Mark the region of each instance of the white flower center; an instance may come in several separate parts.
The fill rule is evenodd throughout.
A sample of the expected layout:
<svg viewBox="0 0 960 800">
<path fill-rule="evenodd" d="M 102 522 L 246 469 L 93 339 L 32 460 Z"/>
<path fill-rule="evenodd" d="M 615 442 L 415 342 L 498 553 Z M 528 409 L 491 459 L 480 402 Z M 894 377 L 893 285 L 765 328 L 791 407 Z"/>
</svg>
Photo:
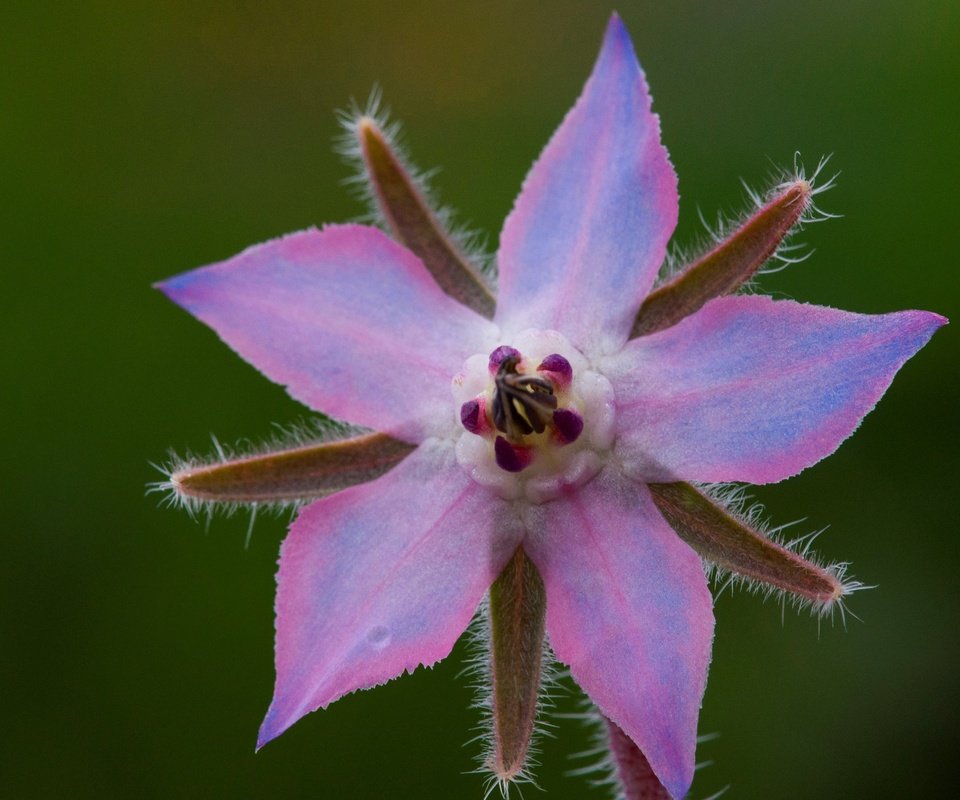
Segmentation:
<svg viewBox="0 0 960 800">
<path fill-rule="evenodd" d="M 604 376 L 591 368 L 587 359 L 558 332 L 529 329 L 519 334 L 510 344 L 470 357 L 451 383 L 456 413 L 463 429 L 456 446 L 457 461 L 473 479 L 508 499 L 524 498 L 535 504 L 555 498 L 566 488 L 584 484 L 598 472 L 614 439 L 614 400 L 612 386 Z"/>
</svg>

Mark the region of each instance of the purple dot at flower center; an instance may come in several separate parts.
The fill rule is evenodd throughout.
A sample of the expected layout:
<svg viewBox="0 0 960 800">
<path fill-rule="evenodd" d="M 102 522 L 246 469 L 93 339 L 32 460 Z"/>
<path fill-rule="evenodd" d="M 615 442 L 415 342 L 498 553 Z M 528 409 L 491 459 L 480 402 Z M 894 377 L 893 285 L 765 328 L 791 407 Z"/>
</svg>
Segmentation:
<svg viewBox="0 0 960 800">
<path fill-rule="evenodd" d="M 491 352 L 489 359 L 489 370 L 491 374 L 496 374 L 500 368 L 502 363 L 508 359 L 512 359 L 516 362 L 520 361 L 522 357 L 520 352 L 515 348 L 505 345 L 501 345 Z"/>
<path fill-rule="evenodd" d="M 475 399 L 466 402 L 461 406 L 460 413 L 460 419 L 462 424 L 465 429 L 472 433 L 477 434 L 481 433 L 483 427 L 481 417 L 481 407 L 479 401 Z"/>
<path fill-rule="evenodd" d="M 553 418 L 554 428 L 558 437 L 563 444 L 569 444 L 575 441 L 581 435 L 584 425 L 583 417 L 576 411 L 568 408 L 563 409 L 558 409 L 553 412 Z"/>
<path fill-rule="evenodd" d="M 565 386 L 568 385 L 572 378 L 572 367 L 570 363 L 564 356 L 554 353 L 545 357 L 538 367 L 538 371 L 551 373 L 551 377 Z"/>
<path fill-rule="evenodd" d="M 502 469 L 508 472 L 520 472 L 529 465 L 532 458 L 532 453 L 530 449 L 513 445 L 502 436 L 497 436 L 494 446 L 495 457 L 497 465 Z"/>
</svg>

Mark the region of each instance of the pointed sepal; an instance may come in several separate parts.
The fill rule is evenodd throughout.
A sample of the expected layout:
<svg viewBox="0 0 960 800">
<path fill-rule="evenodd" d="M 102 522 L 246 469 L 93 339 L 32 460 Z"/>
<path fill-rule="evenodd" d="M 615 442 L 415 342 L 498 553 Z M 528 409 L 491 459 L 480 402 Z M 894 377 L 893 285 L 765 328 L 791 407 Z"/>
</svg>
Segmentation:
<svg viewBox="0 0 960 800">
<path fill-rule="evenodd" d="M 493 318 L 496 302 L 493 293 L 480 273 L 470 262 L 428 203 L 421 189 L 392 148 L 388 138 L 373 118 L 364 116 L 355 124 L 362 158 L 378 208 L 397 240 L 419 257 L 445 293 L 487 318 Z"/>
<path fill-rule="evenodd" d="M 518 548 L 490 589 L 489 601 L 491 702 L 492 741 L 486 765 L 500 786 L 525 778 L 530 744 L 534 734 L 539 702 L 544 648 L 546 596 L 543 581 L 537 569 L 522 548 Z"/>
<path fill-rule="evenodd" d="M 704 255 L 680 271 L 675 278 L 652 292 L 646 299 L 638 312 L 630 338 L 647 335 L 671 326 L 700 309 L 709 300 L 733 292 L 750 280 L 775 253 L 785 238 L 811 206 L 814 189 L 808 180 L 798 179 L 779 186 L 759 208 L 729 236 Z"/>
<path fill-rule="evenodd" d="M 765 535 L 688 483 L 676 482 L 649 485 L 656 506 L 679 536 L 708 563 L 741 577 L 791 594 L 817 611 L 828 612 L 841 597 L 862 585 L 854 582 L 844 582 L 841 567 L 829 568 L 813 562 Z"/>
<path fill-rule="evenodd" d="M 234 458 L 227 458 L 210 463 L 182 464 L 170 471 L 167 487 L 179 501 L 188 506 L 206 503 L 240 504 L 251 503 L 284 503 L 314 499 L 379 477 L 395 466 L 414 450 L 414 446 L 379 433 L 365 433 L 356 436 Z"/>
</svg>

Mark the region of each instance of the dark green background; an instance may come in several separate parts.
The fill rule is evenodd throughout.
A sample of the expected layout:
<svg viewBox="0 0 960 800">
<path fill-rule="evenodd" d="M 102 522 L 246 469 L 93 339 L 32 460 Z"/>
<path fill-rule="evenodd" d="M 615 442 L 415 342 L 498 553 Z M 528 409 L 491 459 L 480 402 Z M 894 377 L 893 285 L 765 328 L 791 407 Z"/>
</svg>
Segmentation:
<svg viewBox="0 0 960 800">
<path fill-rule="evenodd" d="M 610 8 L 597 2 L 478 3 L 57 3 L 6 2 L 0 11 L 0 216 L 3 274 L 3 554 L 0 560 L 0 792 L 9 797 L 481 797 L 468 740 L 475 720 L 458 650 L 446 663 L 314 714 L 255 757 L 255 733 L 272 691 L 272 574 L 285 520 L 260 519 L 245 550 L 245 518 L 217 519 L 208 529 L 142 495 L 167 447 L 208 451 L 211 431 L 225 441 L 261 437 L 304 411 L 149 286 L 151 282 L 289 230 L 354 217 L 361 210 L 338 183 L 348 172 L 331 150 L 335 110 L 380 82 L 421 167 L 441 166 L 441 197 L 495 239 L 528 166 L 579 91 L 595 56 Z M 957 338 L 954 324 L 906 367 L 876 412 L 835 456 L 786 484 L 757 491 L 779 523 L 806 516 L 806 530 L 831 525 L 819 544 L 827 558 L 853 560 L 855 575 L 880 588 L 851 598 L 849 630 L 801 617 L 744 594 L 720 599 L 715 654 L 700 730 L 722 734 L 699 751 L 716 764 L 700 774 L 693 793 L 700 798 L 729 783 L 731 798 L 892 798 L 946 796 L 957 775 Z M 833 152 L 840 185 L 821 199 L 825 209 L 846 215 L 805 232 L 814 258 L 764 282 L 773 293 L 865 312 L 926 307 L 956 317 L 960 6 L 955 2 L 620 3 L 651 84 L 682 190 L 681 242 L 700 233 L 696 210 L 741 209 L 740 177 L 761 188 L 770 165 Z M 574 722 L 564 721 L 544 749 L 541 783 L 551 798 L 601 796 L 562 774 L 584 738 Z"/>
</svg>

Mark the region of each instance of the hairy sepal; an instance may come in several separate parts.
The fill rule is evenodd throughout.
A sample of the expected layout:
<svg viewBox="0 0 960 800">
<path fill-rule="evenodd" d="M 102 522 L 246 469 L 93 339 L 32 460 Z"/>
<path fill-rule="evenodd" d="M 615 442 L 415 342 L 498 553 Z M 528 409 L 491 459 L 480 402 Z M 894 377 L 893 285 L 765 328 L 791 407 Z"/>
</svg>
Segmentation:
<svg viewBox="0 0 960 800">
<path fill-rule="evenodd" d="M 158 487 L 169 491 L 174 501 L 190 509 L 206 505 L 228 507 L 259 504 L 274 505 L 295 504 L 320 497 L 380 477 L 410 454 L 416 447 L 382 434 L 364 432 L 338 439 L 299 444 L 231 458 L 218 446 L 218 459 L 208 461 L 178 460 L 168 472 L 168 480 Z"/>
<path fill-rule="evenodd" d="M 750 582 L 757 582 L 776 591 L 786 592 L 819 614 L 828 614 L 842 597 L 862 587 L 858 582 L 844 580 L 845 564 L 825 567 L 807 558 L 805 550 L 798 553 L 755 528 L 731 509 L 711 499 L 706 493 L 686 482 L 650 484 L 650 490 L 657 507 L 677 534 L 711 566 Z M 740 494 L 734 493 L 731 498 L 734 506 L 740 503 Z"/>
<path fill-rule="evenodd" d="M 444 292 L 485 317 L 492 318 L 495 307 L 495 298 L 480 270 L 473 265 L 464 247 L 460 245 L 455 234 L 447 229 L 445 214 L 433 211 L 419 180 L 407 168 L 392 144 L 393 128 L 385 130 L 371 114 L 364 114 L 347 123 L 349 132 L 356 136 L 357 149 L 369 186 L 369 194 L 387 228 L 397 239 L 421 259 Z"/>
<path fill-rule="evenodd" d="M 734 292 L 750 280 L 778 250 L 793 228 L 800 223 L 811 206 L 814 190 L 812 182 L 800 177 L 776 186 L 765 201 L 759 202 L 755 211 L 735 230 L 702 256 L 683 268 L 669 281 L 652 292 L 646 299 L 638 312 L 630 338 L 651 334 L 669 327 L 698 310 L 711 299 Z"/>
<path fill-rule="evenodd" d="M 543 582 L 534 564 L 520 547 L 491 586 L 487 608 L 489 640 L 489 720 L 492 731 L 485 765 L 495 785 L 505 794 L 510 783 L 530 780 L 530 754 L 539 715 L 545 661 L 549 658 L 545 646 L 545 620 L 546 598 Z"/>
</svg>

